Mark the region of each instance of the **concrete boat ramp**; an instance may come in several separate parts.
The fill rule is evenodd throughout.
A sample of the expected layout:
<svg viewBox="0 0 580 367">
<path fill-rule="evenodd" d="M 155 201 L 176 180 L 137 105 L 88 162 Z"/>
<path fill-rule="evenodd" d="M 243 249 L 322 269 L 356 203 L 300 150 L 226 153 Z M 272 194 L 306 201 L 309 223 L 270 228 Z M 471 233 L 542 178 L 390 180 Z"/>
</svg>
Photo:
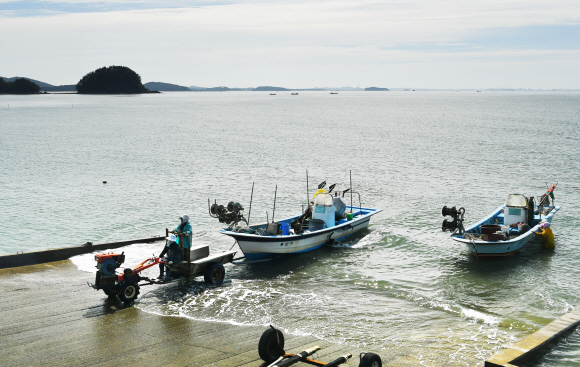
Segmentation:
<svg viewBox="0 0 580 367">
<path fill-rule="evenodd" d="M 124 307 L 122 303 L 88 287 L 86 281 L 93 281 L 94 275 L 80 271 L 69 260 L 0 270 L 0 291 L 1 297 L 0 320 L 0 357 L 2 366 L 109 366 L 113 365 L 172 366 L 265 366 L 259 358 L 257 350 L 258 341 L 265 326 L 240 326 L 223 323 L 200 321 L 180 317 L 162 316 L 142 311 L 137 307 Z M 318 344 L 322 349 L 313 357 L 327 362 L 348 353 L 354 356 L 346 366 L 358 366 L 360 352 L 375 352 L 382 356 L 383 366 L 416 366 L 422 363 L 413 352 L 392 347 L 386 351 L 363 350 L 340 344 L 335 344 L 309 336 L 295 336 L 286 334 L 286 351 L 295 353 Z M 565 316 L 489 359 L 484 366 L 517 366 L 516 362 L 529 358 L 545 345 L 580 323 L 580 309 Z"/>
<path fill-rule="evenodd" d="M 257 349 L 258 341 L 266 327 L 260 326 L 240 326 L 222 323 L 200 321 L 179 317 L 162 316 L 142 311 L 136 307 L 124 307 L 117 299 L 113 300 L 87 286 L 87 281 L 93 281 L 94 275 L 80 271 L 69 260 L 51 263 L 0 270 L 0 291 L 2 302 L 0 310 L 0 354 L 2 366 L 193 366 L 253 366 L 264 366 L 258 355 Z M 315 356 L 317 360 L 330 361 L 349 352 L 355 356 L 347 366 L 358 366 L 358 353 L 370 351 L 332 343 L 309 336 L 295 336 L 286 334 L 285 349 L 290 352 L 297 352 L 317 344 L 323 348 Z M 419 362 L 416 358 L 402 351 L 399 355 L 383 356 L 384 366 L 416 366 Z"/>
</svg>

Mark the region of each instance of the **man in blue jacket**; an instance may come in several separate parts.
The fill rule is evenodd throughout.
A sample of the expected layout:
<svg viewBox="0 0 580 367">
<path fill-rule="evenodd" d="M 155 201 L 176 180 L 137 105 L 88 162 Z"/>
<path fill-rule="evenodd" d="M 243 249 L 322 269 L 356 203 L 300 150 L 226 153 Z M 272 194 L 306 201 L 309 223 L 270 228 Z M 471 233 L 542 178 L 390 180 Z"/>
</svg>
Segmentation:
<svg viewBox="0 0 580 367">
<path fill-rule="evenodd" d="M 189 223 L 189 219 L 188 215 L 184 214 L 183 216 L 179 218 L 181 222 L 174 230 L 177 234 L 182 233 L 184 234 L 183 238 L 184 242 L 183 244 L 183 248 L 186 249 L 190 248 L 191 244 L 191 240 L 192 228 L 191 224 Z M 180 236 L 179 235 L 176 242 L 181 245 L 179 242 L 179 238 Z"/>
<path fill-rule="evenodd" d="M 180 262 L 182 257 L 181 254 L 181 250 L 180 237 L 183 238 L 183 248 L 189 249 L 191 244 L 191 238 L 192 228 L 187 215 L 184 215 L 178 219 L 182 222 L 173 230 L 178 235 L 172 234 L 166 238 L 166 245 L 159 257 L 162 258 L 166 253 L 167 255 L 165 261 L 167 261 L 167 266 L 160 262 L 160 274 L 158 278 L 160 279 L 164 278 L 164 272 L 166 276 L 164 280 L 170 280 L 171 268 L 172 265 Z"/>
</svg>

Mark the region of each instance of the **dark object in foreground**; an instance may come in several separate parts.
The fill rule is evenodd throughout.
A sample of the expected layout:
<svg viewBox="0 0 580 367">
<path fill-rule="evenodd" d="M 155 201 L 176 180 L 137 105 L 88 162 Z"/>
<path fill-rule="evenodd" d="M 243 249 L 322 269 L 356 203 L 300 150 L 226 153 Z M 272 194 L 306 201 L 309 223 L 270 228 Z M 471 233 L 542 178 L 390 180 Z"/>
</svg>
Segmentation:
<svg viewBox="0 0 580 367">
<path fill-rule="evenodd" d="M 327 363 L 307 358 L 322 348 L 316 346 L 304 350 L 297 354 L 286 353 L 284 350 L 284 336 L 282 332 L 271 325 L 269 328 L 263 332 L 258 344 L 258 351 L 261 359 L 268 363 L 268 367 L 284 367 L 293 365 L 300 362 L 316 366 L 322 366 L 331 367 L 338 366 L 347 362 L 352 356 L 352 354 L 347 354 Z M 382 367 L 382 362 L 380 356 L 374 353 L 361 353 L 359 367 Z"/>
</svg>

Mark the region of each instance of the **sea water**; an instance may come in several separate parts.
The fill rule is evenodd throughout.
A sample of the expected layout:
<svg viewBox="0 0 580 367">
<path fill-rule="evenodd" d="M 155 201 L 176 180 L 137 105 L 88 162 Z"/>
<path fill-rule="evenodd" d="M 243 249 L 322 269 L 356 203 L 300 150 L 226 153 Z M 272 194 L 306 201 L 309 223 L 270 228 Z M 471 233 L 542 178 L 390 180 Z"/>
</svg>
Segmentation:
<svg viewBox="0 0 580 367">
<path fill-rule="evenodd" d="M 173 228 L 182 213 L 191 216 L 195 244 L 209 244 L 213 253 L 236 247 L 232 239 L 217 233 L 223 225 L 208 215 L 208 200 L 241 202 L 248 217 L 252 181 L 255 185 L 250 222 L 256 223 L 272 217 L 274 195 L 277 184 L 275 220 L 299 214 L 306 201 L 306 169 L 309 173 L 310 196 L 319 182 L 337 183 L 337 190 L 347 189 L 351 170 L 353 190 L 361 194 L 362 206 L 385 210 L 372 218 L 368 229 L 340 243 L 287 259 L 246 266 L 226 265 L 226 282 L 220 287 L 209 287 L 200 282 L 177 283 L 144 291 L 135 306 L 144 311 L 235 324 L 274 325 L 294 334 L 309 334 L 338 343 L 366 347 L 385 356 L 405 355 L 425 365 L 481 365 L 483 360 L 580 305 L 579 229 L 580 203 L 580 93 L 536 92 L 344 92 L 334 95 L 324 92 L 276 93 L 247 92 L 205 93 L 186 92 L 131 96 L 38 95 L 32 96 L 0 96 L 0 254 L 162 235 L 166 227 Z M 515 256 L 480 261 L 441 230 L 443 205 L 466 208 L 466 225 L 478 220 L 503 203 L 510 192 L 539 196 L 554 182 L 556 203 L 563 206 L 553 220 L 556 250 L 545 250 L 536 239 Z M 578 365 L 578 336 L 573 333 L 538 365 Z M 161 243 L 124 247 L 129 265 L 161 251 Z M 90 254 L 72 258 L 81 271 L 94 272 L 94 260 Z"/>
</svg>

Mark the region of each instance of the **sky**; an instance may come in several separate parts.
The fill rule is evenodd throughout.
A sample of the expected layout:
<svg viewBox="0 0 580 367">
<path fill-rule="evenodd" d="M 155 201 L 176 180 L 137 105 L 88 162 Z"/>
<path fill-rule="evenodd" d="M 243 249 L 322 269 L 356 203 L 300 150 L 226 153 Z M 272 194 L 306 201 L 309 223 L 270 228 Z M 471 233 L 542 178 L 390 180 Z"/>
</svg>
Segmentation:
<svg viewBox="0 0 580 367">
<path fill-rule="evenodd" d="M 55 85 L 75 84 L 86 74 L 102 66 L 120 65 L 129 67 L 140 75 L 144 83 L 152 81 L 204 87 L 226 86 L 233 87 L 280 86 L 290 88 L 340 87 L 362 87 L 453 89 L 475 88 L 580 89 L 580 0 L 448 0 L 371 1 L 361 0 L 302 0 L 290 1 L 224 0 L 220 1 L 172 0 L 0 0 L 0 77 L 24 76 Z"/>
</svg>

